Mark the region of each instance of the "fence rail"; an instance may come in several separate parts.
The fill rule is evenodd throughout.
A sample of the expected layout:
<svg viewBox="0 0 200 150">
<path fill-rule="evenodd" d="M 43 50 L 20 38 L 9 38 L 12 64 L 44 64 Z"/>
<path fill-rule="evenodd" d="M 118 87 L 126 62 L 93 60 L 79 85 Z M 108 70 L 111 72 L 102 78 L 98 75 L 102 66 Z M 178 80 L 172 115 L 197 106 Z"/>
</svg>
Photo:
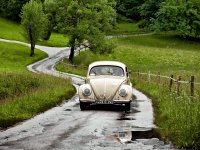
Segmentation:
<svg viewBox="0 0 200 150">
<path fill-rule="evenodd" d="M 131 72 L 131 74 L 137 74 L 138 78 L 139 79 L 140 79 L 140 75 L 146 75 L 147 77 L 148 83 L 152 82 L 151 81 L 151 77 L 156 77 L 157 79 L 157 83 L 160 84 L 162 78 L 169 79 L 169 87 L 170 91 L 172 90 L 172 86 L 175 81 L 176 87 L 176 91 L 178 95 L 179 95 L 181 91 L 180 87 L 181 89 L 181 84 L 190 84 L 190 95 L 193 96 L 194 96 L 195 86 L 196 85 L 200 85 L 200 83 L 199 82 L 195 82 L 195 77 L 193 76 L 191 76 L 189 80 L 185 81 L 181 79 L 183 78 L 181 76 L 177 76 L 177 78 L 174 78 L 174 75 L 168 76 L 164 76 L 160 74 L 160 72 L 157 73 L 159 74 L 154 74 L 150 73 L 150 71 L 147 73 L 143 73 L 139 71 L 135 71 L 137 72 Z"/>
<path fill-rule="evenodd" d="M 195 86 L 200 85 L 200 83 L 199 82 L 195 82 L 195 76 L 191 76 L 189 80 L 182 80 L 182 77 L 180 76 L 176 76 L 178 77 L 174 78 L 174 75 L 167 76 L 165 75 L 161 75 L 161 74 L 159 71 L 158 74 L 153 74 L 149 71 L 148 73 L 145 73 L 138 71 L 134 72 L 131 72 L 131 74 L 137 74 L 139 80 L 141 75 L 146 75 L 147 77 L 148 83 L 150 83 L 152 78 L 152 77 L 156 77 L 157 79 L 157 83 L 160 84 L 162 79 L 162 78 L 169 79 L 169 89 L 171 92 L 173 85 L 173 83 L 175 83 L 176 89 L 177 94 L 179 95 L 181 91 L 181 84 L 190 84 L 190 95 L 193 96 L 194 96 L 195 88 Z M 62 61 L 59 63 L 61 63 L 66 66 L 71 67 L 80 68 L 78 69 L 83 69 L 87 70 L 89 68 L 85 67 L 71 64 L 66 63 Z"/>
</svg>

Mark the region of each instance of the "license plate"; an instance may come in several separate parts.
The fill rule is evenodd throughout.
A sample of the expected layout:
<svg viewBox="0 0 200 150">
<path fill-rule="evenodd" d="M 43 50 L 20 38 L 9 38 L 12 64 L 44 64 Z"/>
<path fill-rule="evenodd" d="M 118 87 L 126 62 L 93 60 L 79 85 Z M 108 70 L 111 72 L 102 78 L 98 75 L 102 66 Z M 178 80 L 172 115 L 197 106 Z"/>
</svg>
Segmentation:
<svg viewBox="0 0 200 150">
<path fill-rule="evenodd" d="M 96 101 L 96 104 L 113 104 L 113 101 L 103 100 L 100 100 Z"/>
</svg>

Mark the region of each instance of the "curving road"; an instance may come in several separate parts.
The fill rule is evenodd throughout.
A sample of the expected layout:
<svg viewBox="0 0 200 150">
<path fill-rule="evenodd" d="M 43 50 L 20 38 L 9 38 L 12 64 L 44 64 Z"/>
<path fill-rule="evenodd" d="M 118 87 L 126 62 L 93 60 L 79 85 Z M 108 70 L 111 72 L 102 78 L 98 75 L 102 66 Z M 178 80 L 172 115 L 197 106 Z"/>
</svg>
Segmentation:
<svg viewBox="0 0 200 150">
<path fill-rule="evenodd" d="M 144 94 L 133 88 L 133 92 L 137 99 L 132 104 L 131 112 L 128 113 L 122 112 L 119 106 L 115 106 L 111 108 L 106 106 L 102 107 L 96 106 L 91 107 L 91 110 L 84 111 L 80 111 L 79 106 L 78 96 L 76 95 L 69 100 L 64 101 L 61 105 L 49 110 L 42 114 L 35 116 L 35 117 L 5 131 L 0 131 L 0 150 L 53 150 L 51 149 L 66 150 L 71 149 L 76 150 L 103 149 L 107 150 L 138 149 L 142 150 L 159 149 L 173 149 L 173 146 L 169 144 L 165 144 L 156 137 L 154 130 L 155 126 L 153 123 L 153 111 L 151 101 Z M 47 53 L 49 57 L 45 59 L 28 66 L 27 67 L 29 70 L 37 73 L 43 73 L 65 78 L 71 77 L 76 88 L 85 81 L 79 76 L 59 72 L 54 69 L 55 64 L 64 57 L 69 57 L 69 48 L 56 48 L 41 46 L 37 46 L 37 48 Z M 9 42 L 14 42 L 12 41 L 0 39 L 0 41 Z M 21 42 L 18 44 L 26 44 Z"/>
</svg>

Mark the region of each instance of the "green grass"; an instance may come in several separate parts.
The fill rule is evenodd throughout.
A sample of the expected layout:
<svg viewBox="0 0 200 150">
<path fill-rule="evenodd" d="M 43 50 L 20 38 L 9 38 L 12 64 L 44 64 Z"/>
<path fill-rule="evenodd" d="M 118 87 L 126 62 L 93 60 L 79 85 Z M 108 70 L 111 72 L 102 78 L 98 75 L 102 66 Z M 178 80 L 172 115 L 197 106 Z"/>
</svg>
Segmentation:
<svg viewBox="0 0 200 150">
<path fill-rule="evenodd" d="M 153 101 L 154 109 L 155 115 L 156 113 L 156 118 L 155 122 L 159 127 L 158 131 L 159 130 L 162 137 L 166 141 L 170 140 L 179 148 L 198 149 L 200 146 L 199 135 L 200 123 L 199 119 L 200 111 L 200 92 L 196 93 L 194 97 L 191 97 L 184 92 L 182 90 L 182 92 L 178 97 L 177 94 L 174 90 L 171 93 L 168 88 L 169 84 L 168 82 L 163 83 L 160 85 L 158 85 L 154 83 L 149 84 L 143 80 L 138 81 L 136 78 L 135 81 L 136 85 L 135 86 L 150 96 Z"/>
<path fill-rule="evenodd" d="M 107 55 L 98 55 L 94 54 L 89 51 L 82 52 L 80 55 L 76 56 L 74 61 L 75 65 L 79 65 L 83 68 L 88 66 L 92 62 L 98 60 L 115 60 L 123 62 L 127 65 L 132 72 L 140 70 L 140 72 L 146 72 L 150 71 L 155 74 L 159 72 L 163 75 L 170 76 L 172 73 L 176 78 L 176 75 L 181 75 L 183 80 L 189 81 L 191 75 L 195 75 L 195 82 L 200 82 L 200 44 L 198 40 L 194 41 L 180 38 L 172 33 L 161 33 L 147 36 L 135 36 L 123 38 L 111 39 L 118 45 L 113 54 Z M 174 84 L 171 93 L 169 90 L 169 80 L 162 79 L 160 85 L 157 86 L 156 79 L 152 79 L 150 84 L 146 82 L 147 80 L 147 76 L 140 77 L 138 82 L 137 74 L 131 73 L 131 79 L 135 87 L 140 89 L 152 98 L 156 115 L 156 123 L 163 138 L 171 140 L 178 148 L 195 148 L 200 147 L 199 137 L 200 133 L 200 123 L 199 119 L 200 113 L 200 86 L 195 85 L 195 97 L 189 97 L 189 84 L 182 84 L 181 87 L 182 91 L 179 97 L 176 93 Z M 84 73 L 79 72 L 84 76 Z"/>
<path fill-rule="evenodd" d="M 21 25 L 12 21 L 10 21 L 6 19 L 0 17 L 0 38 L 2 38 L 12 40 L 16 40 L 28 43 L 28 42 L 23 36 L 23 30 Z M 66 47 L 68 44 L 69 39 L 68 36 L 63 36 L 62 34 L 58 33 L 52 33 L 52 34 L 49 40 L 48 41 L 42 40 L 39 41 L 35 44 L 42 45 L 56 47 Z"/>
<path fill-rule="evenodd" d="M 46 110 L 59 104 L 64 100 L 71 98 L 75 94 L 75 89 L 72 85 L 70 80 L 66 79 L 61 79 L 45 75 L 37 75 L 27 74 L 23 75 L 14 73 L 12 74 L 0 74 L 2 80 L 7 82 L 0 82 L 0 94 L 3 94 L 5 96 L 0 102 L 0 127 L 5 128 L 14 125 L 14 124 L 32 117 L 39 113 L 46 111 Z"/>
<path fill-rule="evenodd" d="M 17 40 L 27 42 L 23 36 L 22 35 L 23 31 L 20 25 L 19 24 L 14 22 L 0 17 L 0 38 L 8 39 L 13 40 Z"/>
<path fill-rule="evenodd" d="M 63 59 L 63 61 L 60 61 L 56 66 L 56 70 L 58 70 L 62 72 L 66 72 L 72 74 L 74 74 L 82 76 L 86 76 L 87 72 L 87 71 L 86 67 L 81 66 L 79 65 L 80 66 L 75 66 L 70 63 L 68 59 L 64 58 L 66 59 Z"/>
<path fill-rule="evenodd" d="M 30 48 L 20 45 L 0 42 L 0 128 L 5 128 L 13 125 L 19 122 L 30 118 L 60 103 L 65 99 L 69 98 L 75 93 L 75 89 L 72 85 L 70 80 L 66 79 L 61 79 L 53 77 L 47 75 L 33 74 L 27 71 L 26 66 L 34 62 L 48 56 L 43 52 L 36 50 L 34 57 L 30 57 L 29 54 Z"/>
<path fill-rule="evenodd" d="M 145 33 L 147 32 L 143 29 L 138 28 L 138 27 L 137 23 L 127 23 L 123 22 L 125 23 L 118 23 L 116 27 L 115 26 L 115 30 L 109 33 L 106 34 L 111 35 L 125 35 L 136 34 L 141 33 Z"/>
<path fill-rule="evenodd" d="M 68 45 L 69 37 L 65 35 L 58 33 L 54 33 L 54 31 L 51 35 L 50 39 L 46 41 L 45 40 L 41 41 L 40 41 L 36 44 L 40 45 L 43 45 L 53 47 L 67 47 Z"/>
<path fill-rule="evenodd" d="M 22 46 L 17 44 L 8 43 L 0 42 L 0 72 L 17 72 L 19 73 L 28 72 L 27 68 L 26 70 L 26 66 L 34 62 L 44 58 L 47 57 L 47 54 L 41 51 L 37 50 L 35 50 L 35 55 L 36 56 L 32 57 L 29 56 L 30 52 L 30 48 L 26 46 Z"/>
</svg>

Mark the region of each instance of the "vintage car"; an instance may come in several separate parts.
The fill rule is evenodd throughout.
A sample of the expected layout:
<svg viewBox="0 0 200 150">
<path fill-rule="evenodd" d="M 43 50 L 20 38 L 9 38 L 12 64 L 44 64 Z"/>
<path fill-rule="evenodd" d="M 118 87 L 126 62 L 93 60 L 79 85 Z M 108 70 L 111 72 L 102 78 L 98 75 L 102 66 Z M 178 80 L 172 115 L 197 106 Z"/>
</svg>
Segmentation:
<svg viewBox="0 0 200 150">
<path fill-rule="evenodd" d="M 80 105 L 80 109 L 83 110 L 87 109 L 90 105 L 102 104 L 123 105 L 123 109 L 124 107 L 126 111 L 130 111 L 130 105 L 132 98 L 132 85 L 129 79 L 129 74 L 126 65 L 120 62 L 114 61 L 98 61 L 89 65 L 87 76 L 85 80 L 85 84 L 81 85 L 78 92 L 79 96 Z"/>
</svg>

